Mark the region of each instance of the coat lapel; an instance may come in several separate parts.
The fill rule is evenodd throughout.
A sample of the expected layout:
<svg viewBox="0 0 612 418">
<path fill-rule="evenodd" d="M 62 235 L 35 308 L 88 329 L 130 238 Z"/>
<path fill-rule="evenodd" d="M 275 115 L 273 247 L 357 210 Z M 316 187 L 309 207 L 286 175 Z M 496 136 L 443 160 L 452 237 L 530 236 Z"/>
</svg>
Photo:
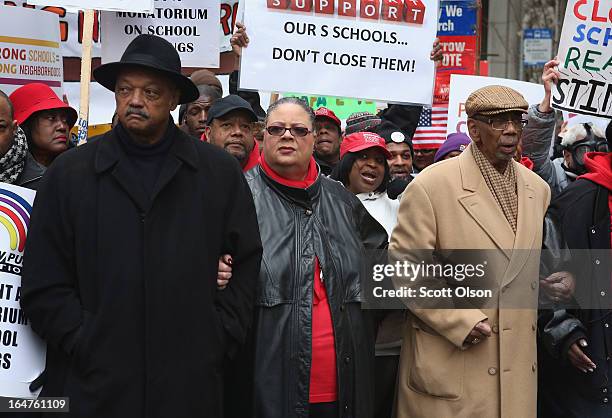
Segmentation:
<svg viewBox="0 0 612 418">
<path fill-rule="evenodd" d="M 460 203 L 468 213 L 506 256 L 509 260 L 514 242 L 514 234 L 501 209 L 497 203 L 483 178 L 470 149 L 471 145 L 458 157 L 460 160 L 460 169 L 463 188 L 467 192 L 458 198 Z"/>
<path fill-rule="evenodd" d="M 536 194 L 535 189 L 530 185 L 517 167 L 518 208 L 517 230 L 511 258 L 505 277 L 502 284 L 506 285 L 515 279 L 525 265 L 532 251 L 540 251 L 539 245 L 534 248 L 534 241 L 538 228 L 542 228 L 542 224 L 543 220 L 533 215 L 538 213 Z"/>
</svg>

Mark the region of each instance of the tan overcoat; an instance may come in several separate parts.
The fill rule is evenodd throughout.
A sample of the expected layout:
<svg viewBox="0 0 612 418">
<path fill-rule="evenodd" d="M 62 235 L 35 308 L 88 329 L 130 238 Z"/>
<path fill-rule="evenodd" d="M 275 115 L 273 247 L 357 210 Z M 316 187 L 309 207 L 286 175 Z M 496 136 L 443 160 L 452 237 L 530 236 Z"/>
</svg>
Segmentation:
<svg viewBox="0 0 612 418">
<path fill-rule="evenodd" d="M 542 238 L 543 219 L 550 200 L 549 186 L 535 174 L 513 160 L 517 174 L 518 208 L 517 233 L 514 233 L 488 188 L 469 147 L 460 156 L 431 166 L 414 179 L 404 193 L 399 211 L 398 222 L 390 240 L 390 250 L 421 249 L 499 249 L 503 272 L 496 295 L 499 305 L 492 309 L 413 309 L 405 326 L 398 381 L 396 410 L 398 418 L 496 418 L 527 418 L 536 416 L 537 377 L 536 350 L 536 309 L 498 309 L 525 297 L 536 306 L 538 289 L 538 261 Z M 492 337 L 467 348 L 462 344 L 472 328 L 486 317 L 493 329 Z M 516 251 L 530 249 L 536 251 Z"/>
</svg>

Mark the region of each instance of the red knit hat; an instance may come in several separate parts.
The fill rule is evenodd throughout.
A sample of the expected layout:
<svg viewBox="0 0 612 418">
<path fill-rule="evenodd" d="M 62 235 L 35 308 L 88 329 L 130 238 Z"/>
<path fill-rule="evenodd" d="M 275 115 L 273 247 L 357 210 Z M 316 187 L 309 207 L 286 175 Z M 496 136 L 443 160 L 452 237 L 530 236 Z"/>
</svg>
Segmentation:
<svg viewBox="0 0 612 418">
<path fill-rule="evenodd" d="M 379 148 L 384 154 L 387 159 L 391 159 L 392 157 L 390 153 L 387 149 L 385 140 L 377 134 L 369 132 L 358 132 L 347 136 L 342 140 L 340 151 L 340 158 L 343 158 L 344 155 L 349 152 L 356 152 L 374 147 Z"/>
<path fill-rule="evenodd" d="M 62 101 L 49 86 L 41 83 L 30 83 L 19 88 L 12 93 L 9 98 L 14 108 L 15 118 L 20 125 L 24 123 L 31 115 L 39 111 L 57 109 L 66 109 L 68 116 L 68 122 L 71 129 L 76 122 L 78 117 L 76 110 L 71 107 Z"/>
</svg>

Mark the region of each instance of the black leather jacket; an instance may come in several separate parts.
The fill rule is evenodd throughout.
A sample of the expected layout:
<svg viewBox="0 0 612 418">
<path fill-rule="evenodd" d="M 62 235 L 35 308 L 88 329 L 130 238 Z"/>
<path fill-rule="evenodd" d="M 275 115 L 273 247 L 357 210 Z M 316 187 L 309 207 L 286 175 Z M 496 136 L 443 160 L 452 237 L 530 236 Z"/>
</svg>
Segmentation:
<svg viewBox="0 0 612 418">
<path fill-rule="evenodd" d="M 375 332 L 371 312 L 361 309 L 362 296 L 360 281 L 366 274 L 366 250 L 386 248 L 387 239 L 385 231 L 368 213 L 359 200 L 339 183 L 320 175 L 316 182 L 307 189 L 295 189 L 279 184 L 268 177 L 259 166 L 245 175 L 253 194 L 264 249 L 256 297 L 256 307 L 252 341 L 254 353 L 254 409 L 251 418 L 309 418 L 309 391 L 311 356 L 311 316 L 315 255 L 319 259 L 330 306 L 336 346 L 338 389 L 338 401 L 342 417 L 369 418 L 373 416 L 373 373 Z"/>
</svg>

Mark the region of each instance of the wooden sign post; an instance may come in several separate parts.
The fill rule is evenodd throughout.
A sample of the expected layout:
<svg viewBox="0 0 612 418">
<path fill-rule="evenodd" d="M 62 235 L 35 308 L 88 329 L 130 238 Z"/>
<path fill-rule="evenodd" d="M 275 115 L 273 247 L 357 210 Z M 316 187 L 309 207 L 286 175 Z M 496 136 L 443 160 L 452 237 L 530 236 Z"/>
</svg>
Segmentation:
<svg viewBox="0 0 612 418">
<path fill-rule="evenodd" d="M 90 85 L 91 77 L 92 50 L 93 38 L 94 16 L 94 10 L 85 10 L 84 15 L 83 41 L 81 67 L 80 88 L 80 102 L 78 128 L 78 138 L 77 145 L 81 145 L 87 142 L 88 130 L 89 106 Z"/>
</svg>

